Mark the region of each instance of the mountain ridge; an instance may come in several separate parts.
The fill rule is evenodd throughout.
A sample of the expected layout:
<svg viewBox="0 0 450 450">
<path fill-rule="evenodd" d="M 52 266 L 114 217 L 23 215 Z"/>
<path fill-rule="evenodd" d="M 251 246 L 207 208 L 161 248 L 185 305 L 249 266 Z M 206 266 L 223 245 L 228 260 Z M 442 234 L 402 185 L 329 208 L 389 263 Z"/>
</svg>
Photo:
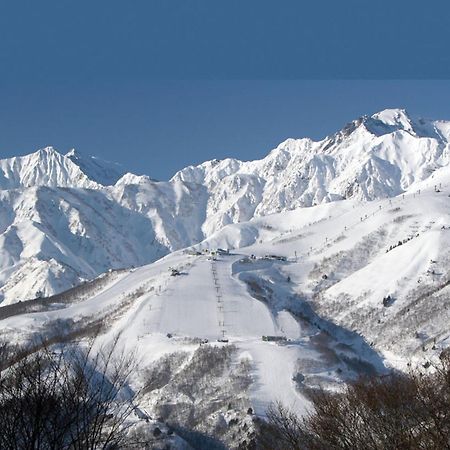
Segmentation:
<svg viewBox="0 0 450 450">
<path fill-rule="evenodd" d="M 227 225 L 245 222 L 279 212 L 347 199 L 366 201 L 395 196 L 431 183 L 435 173 L 442 178 L 450 165 L 450 122 L 413 119 L 402 109 L 390 109 L 354 120 L 337 132 L 316 142 L 308 138 L 284 140 L 264 158 L 253 161 L 242 161 L 235 159 L 213 160 L 181 169 L 169 181 L 156 181 L 147 176 L 128 173 L 117 165 L 71 151 L 64 156 L 50 146 L 28 155 L 0 160 L 0 254 L 0 301 L 12 302 L 32 298 L 38 292 L 50 295 L 111 269 L 149 263 L 173 251 L 196 244 L 210 237 Z M 40 267 L 42 274 L 30 282 L 35 266 Z"/>
</svg>

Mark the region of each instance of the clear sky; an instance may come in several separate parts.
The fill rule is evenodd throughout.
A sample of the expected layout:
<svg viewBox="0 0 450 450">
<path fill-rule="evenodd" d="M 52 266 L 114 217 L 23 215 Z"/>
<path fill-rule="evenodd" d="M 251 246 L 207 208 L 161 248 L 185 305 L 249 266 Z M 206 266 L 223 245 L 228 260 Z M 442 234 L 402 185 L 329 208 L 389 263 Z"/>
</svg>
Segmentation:
<svg viewBox="0 0 450 450">
<path fill-rule="evenodd" d="M 413 115 L 450 119 L 450 26 L 450 4 L 449 0 L 368 2 L 357 0 L 301 2 L 297 0 L 270 1 L 260 0 L 144 0 L 122 1 L 16 0 L 0 4 L 0 157 L 26 153 L 49 144 L 66 151 L 73 147 L 85 153 L 120 162 L 130 170 L 165 180 L 183 166 L 209 159 L 230 156 L 246 159 L 262 157 L 285 138 L 306 136 L 320 138 L 333 132 L 353 118 L 388 107 L 406 107 Z"/>
</svg>

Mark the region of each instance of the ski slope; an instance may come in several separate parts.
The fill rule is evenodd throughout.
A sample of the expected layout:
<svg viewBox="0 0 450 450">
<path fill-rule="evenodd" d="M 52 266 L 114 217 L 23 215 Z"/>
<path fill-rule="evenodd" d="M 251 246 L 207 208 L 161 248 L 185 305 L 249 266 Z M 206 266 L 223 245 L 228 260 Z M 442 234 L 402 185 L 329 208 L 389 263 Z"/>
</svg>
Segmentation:
<svg viewBox="0 0 450 450">
<path fill-rule="evenodd" d="M 20 311 L 0 320 L 2 337 L 10 342 L 39 342 L 45 337 L 57 342 L 67 335 L 84 342 L 94 334 L 92 325 L 99 324 L 96 347 L 112 344 L 119 335 L 119 351 L 134 356 L 139 366 L 132 378 L 132 389 L 144 388 L 150 369 L 169 367 L 168 380 L 143 396 L 138 406 L 150 415 L 172 410 L 179 421 L 185 410 L 202 411 L 205 432 L 212 429 L 221 417 L 246 419 L 245 411 L 250 407 L 255 415 L 264 416 L 270 404 L 278 401 L 302 415 L 309 409 L 308 390 L 316 388 L 339 389 L 341 384 L 362 374 L 386 373 L 391 370 L 407 370 L 410 365 L 424 369 L 427 362 L 437 362 L 440 352 L 450 344 L 450 188 L 446 172 L 441 170 L 428 183 L 421 183 L 417 189 L 395 197 L 366 202 L 353 199 L 269 215 L 243 223 L 228 225 L 204 241 L 169 255 L 149 265 L 113 272 L 85 284 L 79 295 L 76 287 L 69 298 L 56 297 L 35 310 Z M 201 348 L 232 349 L 230 358 L 220 370 L 209 372 L 207 361 L 201 365 L 206 372 L 189 372 L 189 363 L 195 362 Z M 189 384 L 203 383 L 204 395 L 191 397 L 184 392 Z M 249 383 L 229 383 L 235 376 L 248 377 Z M 229 254 L 213 254 L 217 248 L 229 248 Z M 262 336 L 272 336 L 282 341 L 265 341 Z M 193 377 L 183 383 L 183 373 Z M 180 273 L 172 277 L 173 269 Z"/>
<path fill-rule="evenodd" d="M 165 258 L 157 263 L 143 267 L 122 275 L 96 295 L 82 302 L 72 304 L 66 308 L 10 317 L 1 322 L 3 335 L 11 339 L 27 340 L 37 335 L 45 335 L 47 330 L 57 321 L 71 320 L 87 322 L 103 316 L 107 319 L 113 316 L 118 305 L 137 290 L 141 292 L 130 307 L 113 322 L 107 332 L 99 338 L 98 346 L 113 340 L 117 334 L 121 334 L 121 343 L 130 351 L 135 351 L 145 366 L 167 353 L 197 348 L 199 339 L 210 341 L 210 345 L 227 345 L 216 340 L 224 339 L 238 347 L 238 358 L 247 357 L 252 363 L 254 382 L 248 393 L 256 413 L 263 415 L 271 402 L 282 401 L 303 413 L 308 402 L 296 388 L 292 378 L 302 355 L 320 360 L 321 356 L 308 342 L 309 334 L 303 335 L 300 325 L 289 312 L 275 313 L 263 302 L 251 296 L 246 286 L 235 272 L 234 265 L 244 256 L 239 254 L 219 257 L 216 262 L 206 255 L 194 256 L 176 254 Z M 289 337 L 290 341 L 281 344 L 261 341 L 264 335 Z M 174 277 L 169 274 L 172 267 L 178 268 L 182 274 Z M 326 372 L 330 368 L 323 365 L 322 370 Z M 168 332 L 174 337 L 168 338 Z"/>
</svg>

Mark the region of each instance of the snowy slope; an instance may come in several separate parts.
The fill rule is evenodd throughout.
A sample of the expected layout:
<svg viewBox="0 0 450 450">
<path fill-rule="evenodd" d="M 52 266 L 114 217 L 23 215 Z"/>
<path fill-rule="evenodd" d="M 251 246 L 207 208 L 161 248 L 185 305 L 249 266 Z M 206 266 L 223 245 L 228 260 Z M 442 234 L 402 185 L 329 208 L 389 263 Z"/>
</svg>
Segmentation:
<svg viewBox="0 0 450 450">
<path fill-rule="evenodd" d="M 21 190 L 0 191 L 0 205 L 2 213 L 0 223 L 0 300 L 6 304 L 60 292 L 78 284 L 85 279 L 91 279 L 111 268 L 130 267 L 134 265 L 141 265 L 157 259 L 167 253 L 167 249 L 157 243 L 151 222 L 145 217 L 121 205 L 111 199 L 101 190 L 87 190 L 71 188 L 53 188 L 40 186 Z"/>
<path fill-rule="evenodd" d="M 229 225 L 195 248 L 220 247 L 236 248 L 259 257 L 273 254 L 287 257 L 289 262 L 283 268 L 284 277 L 289 277 L 297 296 L 307 300 L 308 304 L 321 318 L 364 337 L 365 341 L 393 366 L 403 369 L 411 362 L 419 365 L 436 359 L 442 350 L 450 344 L 450 306 L 448 294 L 450 283 L 449 263 L 450 259 L 450 175 L 447 170 L 445 183 L 442 170 L 440 176 L 421 184 L 420 190 L 393 198 L 370 202 L 346 201 L 258 218 L 244 224 Z M 266 276 L 258 272 L 260 280 Z"/>
<path fill-rule="evenodd" d="M 212 236 L 227 225 L 246 222 L 279 212 L 316 205 L 334 204 L 336 200 L 351 199 L 363 201 L 385 198 L 416 190 L 439 179 L 445 181 L 449 165 L 449 150 L 450 122 L 413 119 L 403 110 L 386 110 L 379 113 L 357 119 L 338 132 L 318 142 L 306 138 L 286 140 L 261 160 L 245 162 L 233 159 L 215 160 L 183 169 L 166 182 L 157 182 L 148 177 L 126 173 L 117 165 L 71 151 L 64 156 L 49 146 L 30 155 L 0 160 L 0 193 L 2 206 L 0 214 L 0 271 L 0 299 L 9 302 L 32 298 L 39 293 L 52 294 L 68 288 L 84 279 L 96 276 L 108 269 L 148 263 L 172 251 L 192 245 Z M 248 236 L 254 235 L 251 222 L 239 229 L 241 242 L 234 242 L 235 246 L 244 245 Z M 301 217 L 306 217 L 310 214 L 302 209 Z"/>
<path fill-rule="evenodd" d="M 105 161 L 95 157 L 82 155 L 74 149 L 73 149 L 64 156 L 68 158 L 81 169 L 81 170 L 89 179 L 94 180 L 104 186 L 115 184 L 125 173 L 122 167 L 118 164 L 113 162 Z"/>
<path fill-rule="evenodd" d="M 42 336 L 51 337 L 60 332 L 69 333 L 74 329 L 89 328 L 89 324 L 103 318 L 107 324 L 99 339 L 100 343 L 111 342 L 119 332 L 122 345 L 129 351 L 135 351 L 144 376 L 146 368 L 166 355 L 182 351 L 191 353 L 198 349 L 200 339 L 207 339 L 212 345 L 223 346 L 217 339 L 226 339 L 237 348 L 234 364 L 242 358 L 250 362 L 252 382 L 246 394 L 248 404 L 259 414 L 264 414 L 270 402 L 280 400 L 302 413 L 308 405 L 308 400 L 297 388 L 293 377 L 300 372 L 304 377 L 303 384 L 316 387 L 318 383 L 333 384 L 343 377 L 356 377 L 355 367 L 360 357 L 366 358 L 373 370 L 382 370 L 382 363 L 370 349 L 357 353 L 348 345 L 356 339 L 350 336 L 337 339 L 322 333 L 315 322 L 303 319 L 288 310 L 287 305 L 278 305 L 269 298 L 265 301 L 251 290 L 245 279 L 249 270 L 254 271 L 243 259 L 243 254 L 224 256 L 215 261 L 208 260 L 207 255 L 193 256 L 178 252 L 151 265 L 123 273 L 101 288 L 99 292 L 81 301 L 74 296 L 72 302 L 63 304 L 56 297 L 54 305 L 48 305 L 47 311 L 10 316 L 1 321 L 3 336 L 13 342 L 27 340 Z M 261 261 L 258 269 L 274 277 L 278 276 L 280 268 L 273 262 Z M 262 341 L 262 335 L 287 337 L 291 340 L 279 343 Z M 176 277 L 169 276 L 171 267 L 177 267 L 182 274 Z M 279 295 L 289 287 L 280 285 Z M 136 383 L 142 383 L 142 379 L 137 377 Z"/>
<path fill-rule="evenodd" d="M 340 383 L 363 374 L 407 369 L 410 364 L 424 370 L 450 345 L 450 167 L 443 163 L 428 174 L 419 168 L 433 158 L 419 146 L 414 155 L 398 148 L 389 155 L 405 175 L 404 193 L 368 201 L 356 195 L 349 199 L 259 216 L 255 209 L 248 221 L 213 228 L 205 240 L 197 225 L 207 223 L 212 190 L 200 180 L 183 181 L 177 175 L 170 183 L 156 183 L 145 177 L 125 175 L 112 187 L 85 189 L 44 187 L 1 191 L 2 214 L 2 283 L 8 283 L 25 272 L 21 286 L 39 276 L 44 280 L 63 280 L 68 268 L 56 266 L 60 260 L 93 278 L 97 267 L 147 257 L 150 264 L 105 275 L 64 295 L 0 308 L 1 335 L 10 342 L 29 342 L 46 336 L 57 341 L 63 336 L 88 337 L 99 328 L 98 345 L 112 342 L 120 334 L 120 349 L 135 353 L 139 368 L 133 376 L 132 387 L 145 391 L 138 406 L 152 416 L 184 423 L 196 418 L 194 429 L 212 435 L 235 421 L 251 430 L 247 410 L 263 416 L 270 402 L 280 401 L 301 414 L 309 409 L 308 390 L 320 386 L 338 390 Z M 431 129 L 413 124 L 405 133 L 413 139 L 430 139 Z M 192 244 L 160 259 L 178 239 Z M 20 295 L 18 287 L 5 289 L 7 303 Z M 232 449 L 238 444 L 226 433 L 221 437 Z M 230 255 L 210 255 L 217 248 L 230 249 Z M 279 343 L 263 340 L 262 335 L 283 338 Z M 385 126 L 400 127 L 389 114 Z M 177 214 L 171 214 L 172 205 L 178 205 Z M 171 277 L 173 267 L 181 273 Z M 381 126 L 374 118 L 370 126 Z M 211 369 L 214 360 L 222 362 Z M 149 388 L 148 380 L 157 379 Z M 43 254 L 53 255 L 48 261 Z"/>
<path fill-rule="evenodd" d="M 280 401 L 302 414 L 309 408 L 308 389 L 321 385 L 335 390 L 341 382 L 365 373 L 382 373 L 392 369 L 406 370 L 409 364 L 423 369 L 425 363 L 438 361 L 439 353 L 450 344 L 450 305 L 448 292 L 450 284 L 450 183 L 439 182 L 436 192 L 433 178 L 429 186 L 422 185 L 420 191 L 371 202 L 349 200 L 270 215 L 241 224 L 231 224 L 192 248 L 177 251 L 149 265 L 121 272 L 85 285 L 83 293 L 54 299 L 31 311 L 13 310 L 0 320 L 3 336 L 11 342 L 33 340 L 40 336 L 56 338 L 62 334 L 90 335 L 91 325 L 101 320 L 103 324 L 98 345 L 112 342 L 119 333 L 121 348 L 135 352 L 140 367 L 133 378 L 133 387 L 142 388 L 155 367 L 165 367 L 162 379 L 140 399 L 139 407 L 153 415 L 179 421 L 188 410 L 201 415 L 205 433 L 214 431 L 218 417 L 238 417 L 242 422 L 248 407 L 261 416 L 272 401 Z M 184 377 L 192 373 L 191 363 L 205 347 L 230 348 L 231 357 L 220 371 L 194 375 L 212 388 L 201 397 L 190 398 Z M 211 256 L 210 252 L 218 247 L 231 247 L 230 255 Z M 287 338 L 279 343 L 263 341 L 263 335 Z M 248 380 L 243 384 L 230 384 L 230 380 Z M 171 276 L 172 267 L 180 271 L 180 276 Z M 205 360 L 201 369 L 207 371 L 208 364 Z M 285 257 L 287 261 L 265 256 Z M 217 342 L 225 337 L 227 343 Z"/>
</svg>

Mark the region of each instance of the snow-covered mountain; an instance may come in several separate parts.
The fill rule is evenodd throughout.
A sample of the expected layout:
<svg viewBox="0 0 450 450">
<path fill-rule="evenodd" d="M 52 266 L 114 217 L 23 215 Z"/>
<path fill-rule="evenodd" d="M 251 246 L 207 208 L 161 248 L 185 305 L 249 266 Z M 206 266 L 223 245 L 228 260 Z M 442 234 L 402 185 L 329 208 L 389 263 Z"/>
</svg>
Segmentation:
<svg viewBox="0 0 450 450">
<path fill-rule="evenodd" d="M 123 173 L 118 165 L 99 160 L 93 157 L 82 157 L 73 150 L 63 156 L 51 147 L 47 147 L 32 154 L 0 160 L 0 189 L 7 190 L 39 186 L 56 187 L 97 188 L 101 185 L 114 184 Z"/>
<path fill-rule="evenodd" d="M 172 251 L 203 241 L 229 224 L 244 222 L 278 212 L 346 199 L 369 200 L 391 197 L 416 188 L 449 166 L 450 122 L 413 119 L 403 110 L 386 110 L 373 115 L 360 118 L 348 124 L 340 131 L 320 141 L 308 139 L 288 139 L 261 160 L 245 162 L 234 159 L 215 160 L 182 169 L 167 182 L 157 182 L 148 177 L 126 173 L 117 165 L 81 155 L 74 151 L 64 155 L 49 147 L 25 156 L 0 160 L 0 300 L 8 303 L 58 292 L 109 269 L 149 263 Z"/>
<path fill-rule="evenodd" d="M 61 295 L 0 307 L 0 325 L 3 338 L 10 342 L 36 342 L 45 337 L 57 342 L 97 335 L 97 346 L 112 345 L 119 335 L 118 354 L 134 354 L 139 363 L 130 381 L 132 390 L 142 392 L 137 403 L 140 413 L 133 420 L 146 428 L 149 417 L 215 437 L 229 448 L 237 448 L 252 439 L 254 413 L 262 417 L 271 402 L 278 401 L 302 415 L 310 407 L 308 392 L 319 386 L 336 390 L 345 382 L 362 374 L 383 374 L 390 370 L 406 370 L 411 366 L 425 372 L 431 372 L 440 355 L 450 344 L 450 171 L 440 170 L 431 183 L 423 182 L 419 191 L 371 202 L 361 202 L 355 199 L 278 213 L 225 227 L 192 248 L 176 251 L 147 266 L 110 273 Z M 217 247 L 235 247 L 233 251 L 210 255 Z"/>
<path fill-rule="evenodd" d="M 311 139 L 287 140 L 259 161 L 215 160 L 180 170 L 170 181 L 158 182 L 146 176 L 125 173 L 117 166 L 71 152 L 63 156 L 51 147 L 26 156 L 0 160 L 0 327 L 3 339 L 12 343 L 40 342 L 45 337 L 56 343 L 97 335 L 96 346 L 118 344 L 117 352 L 136 355 L 137 365 L 129 386 L 140 394 L 133 425 L 149 427 L 165 422 L 214 437 L 228 448 L 245 448 L 254 436 L 253 413 L 263 417 L 270 402 L 279 401 L 302 415 L 309 407 L 308 392 L 319 386 L 332 389 L 357 376 L 418 367 L 422 371 L 432 370 L 442 351 L 450 347 L 450 173 L 449 150 L 450 122 L 413 119 L 404 110 L 388 110 L 355 120 L 335 134 L 315 143 Z"/>
</svg>

